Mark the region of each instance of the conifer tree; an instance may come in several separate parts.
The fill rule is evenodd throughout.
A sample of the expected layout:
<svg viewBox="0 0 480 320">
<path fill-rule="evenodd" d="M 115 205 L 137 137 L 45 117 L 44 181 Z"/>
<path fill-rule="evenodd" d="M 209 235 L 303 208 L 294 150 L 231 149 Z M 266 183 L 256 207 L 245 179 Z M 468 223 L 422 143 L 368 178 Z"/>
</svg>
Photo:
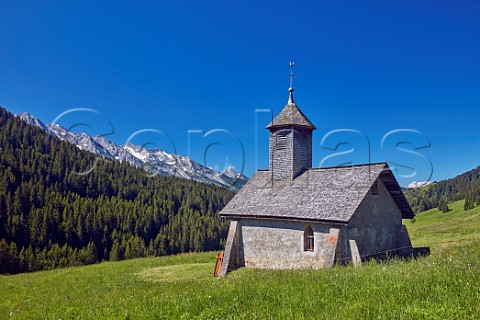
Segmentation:
<svg viewBox="0 0 480 320">
<path fill-rule="evenodd" d="M 474 200 L 472 194 L 470 193 L 468 193 L 465 199 L 464 206 L 464 211 L 467 211 L 473 209 L 475 206 Z"/>
<path fill-rule="evenodd" d="M 438 204 L 437 208 L 441 211 L 443 212 L 447 212 L 451 209 L 449 209 L 447 200 L 445 196 L 442 196 L 439 201 Z"/>
</svg>

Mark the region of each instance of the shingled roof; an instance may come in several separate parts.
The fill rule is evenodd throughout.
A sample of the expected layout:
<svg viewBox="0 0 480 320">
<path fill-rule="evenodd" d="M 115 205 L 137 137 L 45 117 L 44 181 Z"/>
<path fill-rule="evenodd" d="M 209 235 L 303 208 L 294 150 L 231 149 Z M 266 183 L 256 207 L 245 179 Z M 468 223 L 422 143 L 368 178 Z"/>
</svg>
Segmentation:
<svg viewBox="0 0 480 320">
<path fill-rule="evenodd" d="M 269 129 L 276 127 L 279 127 L 292 125 L 296 125 L 308 128 L 312 130 L 316 130 L 316 127 L 312 123 L 300 110 L 295 103 L 289 102 L 284 108 L 273 120 L 266 128 Z"/>
<path fill-rule="evenodd" d="M 377 178 L 380 177 L 402 213 L 403 218 L 413 218 L 414 214 L 394 176 L 386 163 L 379 163 L 375 164 L 359 165 L 344 167 L 318 168 L 306 170 L 292 181 L 272 181 L 272 175 L 270 171 L 258 171 L 234 197 L 220 213 L 221 217 L 243 217 L 325 221 L 347 223 L 353 215 Z"/>
</svg>

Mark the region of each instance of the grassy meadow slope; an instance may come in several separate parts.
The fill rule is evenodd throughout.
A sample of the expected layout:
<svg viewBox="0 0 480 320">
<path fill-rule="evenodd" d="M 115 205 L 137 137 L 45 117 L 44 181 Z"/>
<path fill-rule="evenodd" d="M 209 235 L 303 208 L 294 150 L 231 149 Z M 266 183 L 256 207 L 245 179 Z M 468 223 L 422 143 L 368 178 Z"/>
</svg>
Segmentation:
<svg viewBox="0 0 480 320">
<path fill-rule="evenodd" d="M 480 224 L 480 207 L 464 213 L 462 202 L 449 204 L 453 211 L 442 213 L 435 209 L 418 215 L 415 223 L 406 221 L 415 246 L 432 246 L 432 256 L 411 261 L 370 262 L 359 268 L 351 266 L 320 270 L 285 271 L 240 269 L 221 279 L 211 277 L 216 253 L 185 254 L 167 257 L 138 259 L 9 276 L 0 276 L 0 319 L 229 319 L 418 319 L 477 319 L 480 315 Z"/>
<path fill-rule="evenodd" d="M 414 246 L 427 246 L 431 247 L 433 253 L 439 252 L 450 246 L 462 244 L 473 241 L 480 241 L 480 207 L 476 207 L 472 210 L 464 211 L 464 199 L 448 204 L 450 211 L 445 214 L 436 208 L 416 214 L 415 223 L 413 223 L 409 220 L 403 221 L 407 227 Z"/>
</svg>

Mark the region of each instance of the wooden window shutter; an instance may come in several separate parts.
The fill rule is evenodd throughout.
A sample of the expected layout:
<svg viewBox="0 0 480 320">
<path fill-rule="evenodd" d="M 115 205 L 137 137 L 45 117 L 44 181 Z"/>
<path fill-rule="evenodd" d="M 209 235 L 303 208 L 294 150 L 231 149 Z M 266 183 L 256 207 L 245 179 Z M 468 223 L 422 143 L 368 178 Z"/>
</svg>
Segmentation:
<svg viewBox="0 0 480 320">
<path fill-rule="evenodd" d="M 288 140 L 288 135 L 287 137 L 286 133 L 278 133 L 275 138 L 275 149 L 278 150 L 283 150 L 287 148 Z"/>
</svg>

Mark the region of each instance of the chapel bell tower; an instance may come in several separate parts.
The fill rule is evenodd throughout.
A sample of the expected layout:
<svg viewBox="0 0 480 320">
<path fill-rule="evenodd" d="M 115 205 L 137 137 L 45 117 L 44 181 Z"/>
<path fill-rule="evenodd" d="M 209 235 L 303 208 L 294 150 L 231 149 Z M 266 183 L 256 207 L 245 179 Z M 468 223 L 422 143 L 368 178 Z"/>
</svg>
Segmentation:
<svg viewBox="0 0 480 320">
<path fill-rule="evenodd" d="M 312 167 L 312 132 L 317 129 L 304 114 L 300 110 L 294 102 L 293 95 L 293 75 L 292 68 L 295 62 L 290 62 L 290 80 L 289 97 L 288 102 L 283 109 L 266 128 L 270 131 L 270 141 L 269 170 L 272 172 L 273 180 L 282 181 L 291 181 L 301 173 L 304 169 L 308 169 Z"/>
</svg>

